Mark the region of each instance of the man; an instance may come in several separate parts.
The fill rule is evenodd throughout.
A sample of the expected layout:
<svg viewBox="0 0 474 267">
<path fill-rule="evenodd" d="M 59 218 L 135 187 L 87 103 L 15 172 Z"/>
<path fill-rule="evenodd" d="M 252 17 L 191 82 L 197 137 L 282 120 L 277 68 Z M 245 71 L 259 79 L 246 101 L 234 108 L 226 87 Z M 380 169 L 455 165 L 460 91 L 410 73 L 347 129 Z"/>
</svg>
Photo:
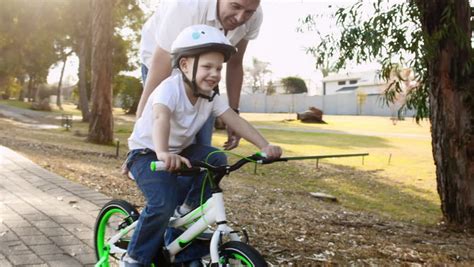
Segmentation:
<svg viewBox="0 0 474 267">
<path fill-rule="evenodd" d="M 145 24 L 142 30 L 142 38 L 140 46 L 140 54 L 142 61 L 142 73 L 145 86 L 137 110 L 137 118 L 141 116 L 144 107 L 149 96 L 160 83 L 171 74 L 171 58 L 170 54 L 171 44 L 182 29 L 193 24 L 205 24 L 216 27 L 222 31 L 238 51 L 226 65 L 226 83 L 229 105 L 238 113 L 240 95 L 243 79 L 243 68 L 242 63 L 245 51 L 249 40 L 255 39 L 258 35 L 263 18 L 263 14 L 260 5 L 260 0 L 165 0 L 160 3 L 156 12 Z M 210 146 L 212 133 L 214 118 L 210 118 L 196 137 L 196 143 Z M 228 139 L 223 148 L 229 150 L 238 146 L 240 138 L 228 128 Z"/>
</svg>

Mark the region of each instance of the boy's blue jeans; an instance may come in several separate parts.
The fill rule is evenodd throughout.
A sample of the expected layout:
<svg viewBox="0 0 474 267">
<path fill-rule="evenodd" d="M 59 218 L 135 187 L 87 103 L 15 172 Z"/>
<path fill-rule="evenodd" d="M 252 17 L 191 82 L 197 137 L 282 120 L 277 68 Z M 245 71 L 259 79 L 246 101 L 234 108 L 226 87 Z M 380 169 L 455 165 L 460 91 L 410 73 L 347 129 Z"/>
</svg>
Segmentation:
<svg viewBox="0 0 474 267">
<path fill-rule="evenodd" d="M 163 245 L 163 237 L 170 218 L 173 214 L 176 207 L 184 202 L 193 207 L 197 207 L 200 202 L 201 188 L 204 178 L 204 174 L 194 177 L 178 176 L 165 171 L 154 172 L 150 170 L 150 163 L 157 160 L 155 153 L 148 149 L 132 150 L 128 157 L 127 165 L 133 176 L 139 188 L 144 194 L 146 201 L 146 205 L 139 217 L 138 223 L 128 247 L 127 253 L 133 258 L 143 264 L 148 265 L 154 260 Z M 180 155 L 187 158 L 191 161 L 204 161 L 208 154 L 218 149 L 208 146 L 193 144 L 184 150 Z M 212 165 L 221 165 L 227 162 L 225 155 L 221 153 L 216 153 L 209 157 L 208 162 Z M 209 199 L 211 192 L 207 182 L 203 199 Z M 193 257 L 200 257 L 201 255 L 192 256 L 192 253 L 186 261 L 193 260 Z"/>
<path fill-rule="evenodd" d="M 197 134 L 195 138 L 195 143 L 198 144 L 209 146 L 211 145 L 213 129 L 214 127 L 215 117 L 211 115 L 202 127 L 200 131 Z M 146 79 L 148 74 L 148 68 L 143 64 L 142 63 L 141 71 L 143 84 L 145 84 Z"/>
</svg>

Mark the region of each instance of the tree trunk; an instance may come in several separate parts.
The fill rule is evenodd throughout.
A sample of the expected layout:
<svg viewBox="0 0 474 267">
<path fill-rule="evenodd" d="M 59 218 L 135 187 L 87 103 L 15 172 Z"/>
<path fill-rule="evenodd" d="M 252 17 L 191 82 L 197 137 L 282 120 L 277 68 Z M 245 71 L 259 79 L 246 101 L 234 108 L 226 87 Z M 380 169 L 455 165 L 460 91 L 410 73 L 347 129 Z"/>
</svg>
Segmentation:
<svg viewBox="0 0 474 267">
<path fill-rule="evenodd" d="M 461 38 L 452 38 L 453 31 L 440 41 L 435 49 L 435 55 L 428 59 L 430 93 L 429 91 L 430 111 L 430 118 L 432 126 L 432 146 L 436 170 L 438 192 L 440 196 L 442 211 L 446 221 L 450 224 L 467 228 L 474 228 L 474 141 L 473 137 L 474 127 L 474 81 L 472 71 L 465 68 L 466 64 L 471 57 L 471 47 L 470 40 L 471 34 L 469 0 L 452 1 L 446 0 L 435 0 L 425 1 L 417 0 L 418 7 L 422 12 L 422 23 L 423 31 L 431 38 L 442 29 L 442 14 L 450 4 L 453 8 L 452 13 L 460 32 L 467 34 L 465 41 L 460 43 Z"/>
<path fill-rule="evenodd" d="M 89 38 L 84 37 L 80 40 L 78 56 L 79 58 L 79 105 L 82 115 L 82 122 L 89 122 L 90 113 L 89 110 L 89 105 L 87 93 L 87 77 L 86 73 L 87 69 L 87 61 L 88 63 L 87 56 L 87 45 Z"/>
<path fill-rule="evenodd" d="M 61 68 L 60 78 L 58 84 L 57 91 L 57 95 L 56 104 L 60 110 L 63 110 L 61 102 L 61 87 L 64 73 L 67 61 L 67 56 L 65 56 L 63 63 L 62 70 Z"/>
<path fill-rule="evenodd" d="M 10 92 L 9 80 L 11 79 L 9 75 L 7 74 L 0 74 L 0 88 L 5 88 L 5 92 L 1 95 L 2 99 L 3 99 L 8 96 L 9 97 L 5 99 L 7 99 L 9 98 Z"/>
<path fill-rule="evenodd" d="M 29 103 L 30 102 L 31 102 L 33 98 L 33 92 L 34 94 L 33 89 L 34 83 L 33 81 L 34 79 L 30 74 L 29 77 L 27 89 L 27 96 L 26 94 Z"/>
<path fill-rule="evenodd" d="M 41 100 L 41 91 L 39 87 L 39 85 L 36 80 L 32 80 L 34 81 L 33 85 L 34 93 L 33 101 L 34 103 L 38 103 L 41 102 L 42 98 Z"/>
<path fill-rule="evenodd" d="M 89 125 L 89 130 L 88 141 L 103 144 L 111 143 L 113 140 L 113 127 L 111 78 L 112 66 L 112 48 L 111 44 L 113 32 L 112 21 L 112 9 L 116 0 L 94 0 L 92 3 L 92 78 L 92 107 Z"/>
<path fill-rule="evenodd" d="M 22 102 L 24 101 L 24 89 L 25 79 L 24 75 L 20 75 L 17 79 L 20 85 L 20 91 L 19 93 L 18 100 Z"/>
<path fill-rule="evenodd" d="M 24 100 L 24 90 L 23 85 L 20 89 L 20 91 L 18 97 L 18 101 L 19 101 L 23 102 Z"/>
</svg>

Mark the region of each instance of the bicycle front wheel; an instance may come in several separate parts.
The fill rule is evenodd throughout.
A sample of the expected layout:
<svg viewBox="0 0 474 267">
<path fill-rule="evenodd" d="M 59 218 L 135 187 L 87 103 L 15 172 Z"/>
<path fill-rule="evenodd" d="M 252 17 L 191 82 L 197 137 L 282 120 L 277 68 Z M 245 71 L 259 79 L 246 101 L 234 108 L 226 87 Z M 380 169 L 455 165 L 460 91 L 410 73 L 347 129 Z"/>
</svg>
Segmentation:
<svg viewBox="0 0 474 267">
<path fill-rule="evenodd" d="M 259 267 L 268 266 L 262 255 L 254 248 L 245 243 L 237 241 L 230 241 L 225 243 L 220 247 L 219 252 L 219 263 L 223 266 L 250 266 Z"/>
<path fill-rule="evenodd" d="M 129 203 L 123 200 L 112 200 L 105 204 L 99 213 L 95 224 L 94 241 L 96 255 L 101 267 L 119 266 L 119 262 L 123 254 L 118 255 L 118 253 L 109 253 L 109 248 L 108 243 L 109 239 L 131 224 L 138 219 L 139 215 L 138 211 Z M 114 243 L 115 246 L 125 250 L 127 249 L 133 231 L 130 232 L 121 237 L 118 241 Z"/>
</svg>

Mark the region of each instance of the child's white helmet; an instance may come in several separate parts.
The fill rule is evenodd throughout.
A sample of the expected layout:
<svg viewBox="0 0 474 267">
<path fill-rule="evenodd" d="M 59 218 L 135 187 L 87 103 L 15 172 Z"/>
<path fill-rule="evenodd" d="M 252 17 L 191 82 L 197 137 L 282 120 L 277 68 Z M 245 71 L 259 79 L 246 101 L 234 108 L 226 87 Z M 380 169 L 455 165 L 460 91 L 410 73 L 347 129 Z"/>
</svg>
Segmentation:
<svg viewBox="0 0 474 267">
<path fill-rule="evenodd" d="M 188 56 L 194 56 L 209 52 L 218 52 L 224 54 L 224 63 L 236 52 L 236 49 L 229 41 L 221 31 L 214 27 L 206 25 L 193 25 L 183 29 L 172 44 L 171 50 L 171 54 L 173 57 L 173 66 L 178 66 L 180 58 Z"/>
<path fill-rule="evenodd" d="M 223 33 L 216 28 L 206 25 L 192 25 L 182 30 L 173 43 L 171 49 L 172 61 L 173 67 L 179 67 L 179 62 L 182 57 L 194 57 L 194 63 L 192 75 L 192 80 L 190 80 L 183 74 L 183 81 L 191 87 L 194 95 L 212 101 L 215 96 L 219 94 L 218 84 L 213 90 L 215 92 L 211 95 L 205 95 L 200 93 L 196 81 L 197 68 L 200 56 L 202 54 L 210 52 L 215 52 L 222 53 L 224 57 L 224 63 L 236 52 L 236 48 L 230 44 L 230 43 Z"/>
</svg>

